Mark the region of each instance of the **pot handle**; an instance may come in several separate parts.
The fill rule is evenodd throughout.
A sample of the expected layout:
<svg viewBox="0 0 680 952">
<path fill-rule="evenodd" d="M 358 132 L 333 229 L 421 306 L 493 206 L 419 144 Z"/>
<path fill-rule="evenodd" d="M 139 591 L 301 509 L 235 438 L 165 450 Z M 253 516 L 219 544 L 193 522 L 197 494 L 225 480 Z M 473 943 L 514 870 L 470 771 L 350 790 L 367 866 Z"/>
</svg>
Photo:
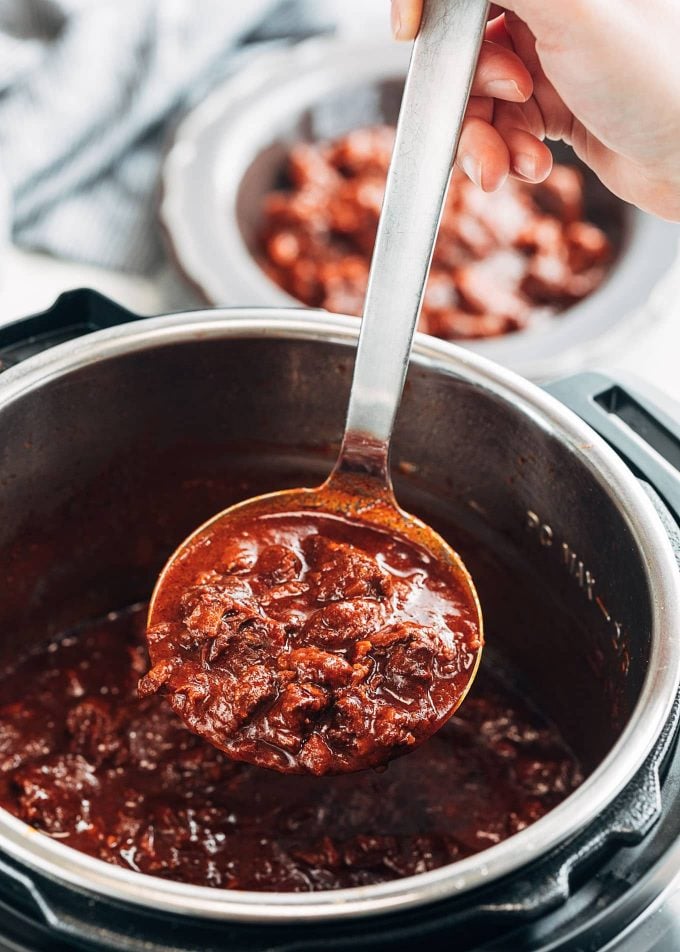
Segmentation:
<svg viewBox="0 0 680 952">
<path fill-rule="evenodd" d="M 22 318 L 0 327 L 0 372 L 52 346 L 98 330 L 141 319 L 140 315 L 135 314 L 96 291 L 89 289 L 76 289 L 61 294 L 52 306 L 43 312 Z"/>
<path fill-rule="evenodd" d="M 581 373 L 546 384 L 543 388 L 576 413 L 610 444 L 637 476 L 651 485 L 678 523 L 680 523 L 680 417 L 675 419 L 635 388 L 617 381 L 602 373 Z"/>
</svg>

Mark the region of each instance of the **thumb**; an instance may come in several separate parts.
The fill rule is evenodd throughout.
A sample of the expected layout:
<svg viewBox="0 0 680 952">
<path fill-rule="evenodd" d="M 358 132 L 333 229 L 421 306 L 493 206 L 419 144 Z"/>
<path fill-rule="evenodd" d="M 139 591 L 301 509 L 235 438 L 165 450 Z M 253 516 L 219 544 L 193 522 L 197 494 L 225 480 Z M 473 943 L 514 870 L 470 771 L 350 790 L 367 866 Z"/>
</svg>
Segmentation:
<svg viewBox="0 0 680 952">
<path fill-rule="evenodd" d="M 423 8 L 423 0 L 391 0 L 391 26 L 394 37 L 399 40 L 409 40 L 414 39 L 419 29 Z"/>
</svg>

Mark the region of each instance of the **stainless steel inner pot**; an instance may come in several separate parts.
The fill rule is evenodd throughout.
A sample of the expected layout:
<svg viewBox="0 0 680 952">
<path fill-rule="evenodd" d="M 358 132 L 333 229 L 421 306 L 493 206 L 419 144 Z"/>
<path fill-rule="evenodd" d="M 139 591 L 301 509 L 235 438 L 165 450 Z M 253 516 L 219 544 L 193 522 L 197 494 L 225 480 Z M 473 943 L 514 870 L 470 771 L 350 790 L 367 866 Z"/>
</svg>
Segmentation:
<svg viewBox="0 0 680 952">
<path fill-rule="evenodd" d="M 422 336 L 417 341 L 393 448 L 400 501 L 430 518 L 462 526 L 464 535 L 520 567 L 536 597 L 503 618 L 502 599 L 488 627 L 532 698 L 559 725 L 590 773 L 586 781 L 571 797 L 532 827 L 473 857 L 421 875 L 380 885 L 316 894 L 269 894 L 216 890 L 162 880 L 114 867 L 65 847 L 0 810 L 0 850 L 52 879 L 101 895 L 154 909 L 224 919 L 297 921 L 374 914 L 455 896 L 523 868 L 571 837 L 606 808 L 646 760 L 668 716 L 680 679 L 680 586 L 672 549 L 650 500 L 624 465 L 587 426 L 538 388 L 471 353 Z M 342 430 L 358 326 L 356 320 L 300 310 L 210 310 L 145 320 L 98 332 L 47 351 L 0 375 L 1 490 L 0 575 L 5 584 L 0 609 L 0 661 L 62 629 L 147 597 L 157 569 L 186 532 L 221 504 L 195 489 L 198 481 L 241 465 L 266 471 L 272 460 L 293 476 L 312 482 L 326 472 Z M 160 459 L 172 497 L 155 491 Z M 484 606 L 483 565 L 472 556 L 471 569 L 481 573 Z"/>
</svg>

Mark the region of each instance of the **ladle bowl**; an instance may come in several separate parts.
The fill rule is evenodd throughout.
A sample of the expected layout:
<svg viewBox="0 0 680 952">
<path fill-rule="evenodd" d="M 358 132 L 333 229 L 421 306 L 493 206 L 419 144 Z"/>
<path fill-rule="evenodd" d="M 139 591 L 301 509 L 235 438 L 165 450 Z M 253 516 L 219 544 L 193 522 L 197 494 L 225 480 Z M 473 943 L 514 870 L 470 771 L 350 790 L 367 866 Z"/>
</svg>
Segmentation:
<svg viewBox="0 0 680 952">
<path fill-rule="evenodd" d="M 309 525 L 310 516 L 319 513 L 325 526 L 337 519 L 345 531 L 372 530 L 421 554 L 422 564 L 435 564 L 437 584 L 444 584 L 449 604 L 456 614 L 438 628 L 429 629 L 426 637 L 434 647 L 426 682 L 417 676 L 410 684 L 397 674 L 396 683 L 406 684 L 406 693 L 400 691 L 396 708 L 393 704 L 394 674 L 384 676 L 395 653 L 411 652 L 403 672 L 409 674 L 412 663 L 423 663 L 422 646 L 402 639 L 409 627 L 402 626 L 393 644 L 380 650 L 381 636 L 397 634 L 389 625 L 376 633 L 368 627 L 359 638 L 366 651 L 355 671 L 368 662 L 358 687 L 353 678 L 330 690 L 326 682 L 330 705 L 319 712 L 321 720 L 306 716 L 294 747 L 279 746 L 273 738 L 290 738 L 288 719 L 281 733 L 271 732 L 271 721 L 281 721 L 285 691 L 308 691 L 307 659 L 295 670 L 296 685 L 279 686 L 265 698 L 264 720 L 224 729 L 224 709 L 233 717 L 240 682 L 256 681 L 260 656 L 252 668 L 230 670 L 227 676 L 217 669 L 218 693 L 194 704 L 185 700 L 193 685 L 214 677 L 214 672 L 183 668 L 179 681 L 171 689 L 171 704 L 187 723 L 231 756 L 289 773 L 342 773 L 378 765 L 406 753 L 435 733 L 462 703 L 477 673 L 483 646 L 482 616 L 475 586 L 459 555 L 430 526 L 399 508 L 390 487 L 374 477 L 336 471 L 317 489 L 292 489 L 254 497 L 227 508 L 191 534 L 168 561 L 152 595 L 148 616 L 149 648 L 155 671 L 166 672 L 164 665 L 173 654 L 154 642 L 160 636 L 176 647 L 172 633 L 176 628 L 178 603 L 196 593 L 206 597 L 194 580 L 207 552 L 215 586 L 206 598 L 220 597 L 220 554 L 242 535 L 243 526 L 284 524 Z M 281 666 L 305 649 L 307 626 L 292 635 L 279 655 L 274 627 L 274 648 L 265 650 L 276 681 Z M 238 616 L 236 623 L 227 622 L 227 647 L 250 653 L 250 626 L 257 632 L 264 622 Z M 348 660 L 356 662 L 355 645 L 349 644 L 333 655 L 321 651 L 317 657 L 346 666 Z M 310 624 L 327 610 L 355 612 L 352 599 L 319 606 L 310 617 Z M 362 716 L 349 722 L 333 708 L 344 703 L 361 705 Z M 382 736 L 376 725 L 390 722 L 397 719 Z M 226 583 L 244 584 L 238 573 Z M 331 634 L 342 646 L 343 630 Z M 348 733 L 338 746 L 338 732 Z M 422 598 L 416 589 L 415 603 Z M 370 600 L 375 608 L 381 601 Z M 254 716 L 261 714 L 256 704 Z"/>
</svg>

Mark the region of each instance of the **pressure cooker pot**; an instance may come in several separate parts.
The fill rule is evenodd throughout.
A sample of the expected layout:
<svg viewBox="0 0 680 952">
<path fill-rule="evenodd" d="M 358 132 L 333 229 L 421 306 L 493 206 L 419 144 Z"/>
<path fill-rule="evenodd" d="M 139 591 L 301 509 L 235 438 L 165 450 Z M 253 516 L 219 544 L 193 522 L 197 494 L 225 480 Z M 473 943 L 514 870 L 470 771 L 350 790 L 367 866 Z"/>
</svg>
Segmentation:
<svg viewBox="0 0 680 952">
<path fill-rule="evenodd" d="M 598 425 L 626 458 L 625 463 L 591 428 L 551 395 L 472 353 L 420 335 L 416 343 L 392 451 L 399 502 L 443 529 L 462 554 L 478 585 L 488 633 L 488 661 L 555 725 L 580 762 L 584 780 L 566 799 L 531 826 L 467 858 L 386 882 L 318 892 L 254 892 L 192 885 L 106 864 L 36 830 L 7 811 L 0 811 L 0 904 L 20 929 L 35 929 L 32 947 L 139 948 L 214 949 L 410 948 L 425 935 L 434 948 L 485 948 L 542 949 L 548 921 L 553 942 L 568 941 L 581 918 L 613 911 L 626 883 L 642 876 L 676 840 L 680 781 L 674 757 L 680 673 L 680 579 L 676 562 L 678 488 L 674 472 L 658 455 L 666 447 L 678 454 L 671 421 L 654 425 L 650 411 L 606 378 L 584 377 L 554 389 Z M 292 310 L 212 310 L 140 319 L 91 292 L 71 292 L 48 312 L 0 331 L 0 391 L 0 579 L 0 668 L 82 623 L 145 601 L 166 558 L 188 531 L 226 504 L 225 486 L 316 485 L 328 470 L 342 432 L 357 335 L 356 319 Z M 650 452 L 639 435 L 662 434 Z"/>
</svg>

